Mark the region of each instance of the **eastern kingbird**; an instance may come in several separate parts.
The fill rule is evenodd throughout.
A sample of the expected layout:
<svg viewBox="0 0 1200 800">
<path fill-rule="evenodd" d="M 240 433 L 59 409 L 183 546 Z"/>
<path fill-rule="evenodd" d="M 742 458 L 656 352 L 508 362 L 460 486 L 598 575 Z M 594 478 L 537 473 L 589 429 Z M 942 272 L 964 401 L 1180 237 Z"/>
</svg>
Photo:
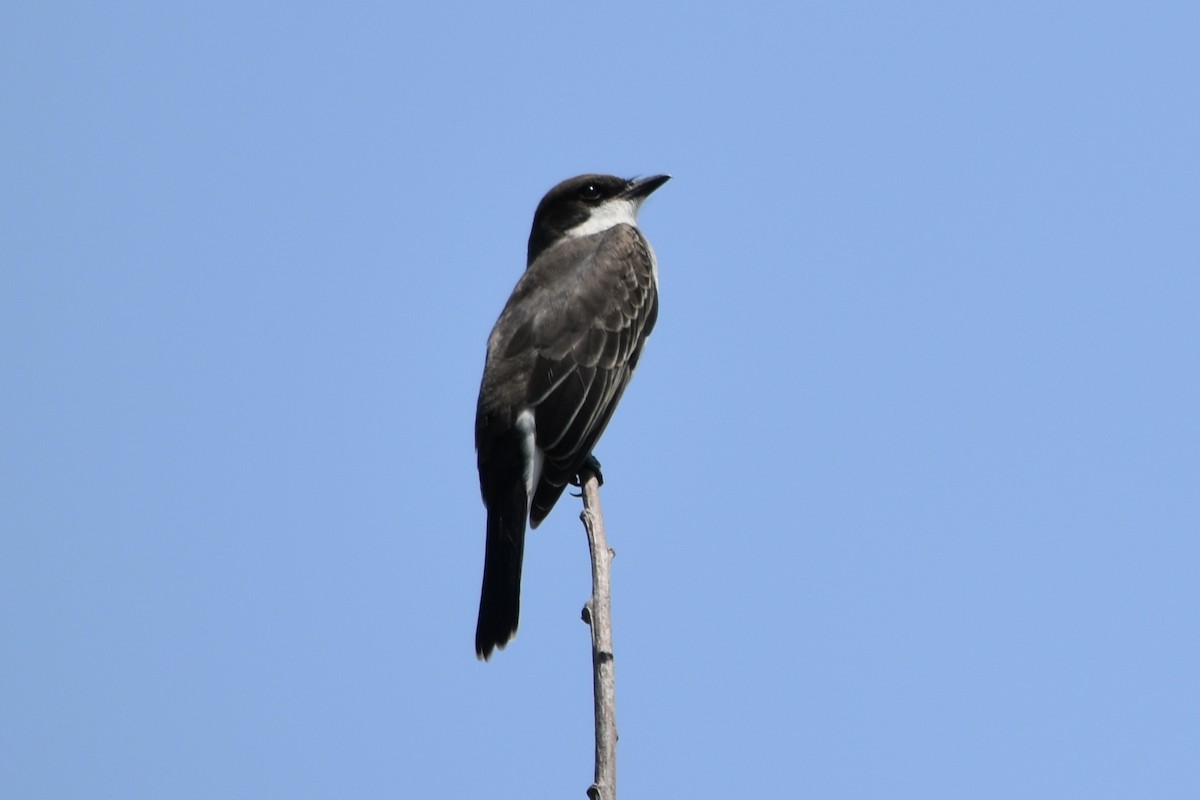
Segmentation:
<svg viewBox="0 0 1200 800">
<path fill-rule="evenodd" d="M 487 513 L 485 562 L 476 638 L 477 657 L 487 660 L 497 646 L 502 648 L 517 632 L 526 518 L 535 529 L 588 460 L 633 372 L 658 313 L 657 262 L 650 244 L 637 227 L 636 216 L 643 201 L 670 178 L 666 175 L 630 180 L 591 173 L 566 180 L 548 191 L 536 209 L 528 243 L 527 266 L 490 334 L 477 408 L 475 435 L 481 490 Z"/>
</svg>

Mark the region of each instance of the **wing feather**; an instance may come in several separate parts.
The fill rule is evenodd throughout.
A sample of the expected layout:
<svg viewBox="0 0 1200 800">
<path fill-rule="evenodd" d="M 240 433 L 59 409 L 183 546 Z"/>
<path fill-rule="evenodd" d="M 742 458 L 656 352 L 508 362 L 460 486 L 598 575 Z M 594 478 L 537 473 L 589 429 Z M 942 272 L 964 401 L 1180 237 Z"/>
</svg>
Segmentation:
<svg viewBox="0 0 1200 800">
<path fill-rule="evenodd" d="M 545 453 L 545 464 L 530 514 L 535 525 L 548 513 L 571 478 L 575 476 L 606 427 L 628 383 L 657 315 L 657 296 L 652 255 L 640 232 L 629 226 L 619 226 L 589 239 L 591 252 L 581 260 L 583 268 L 575 277 L 572 295 L 563 305 L 554 307 L 555 315 L 544 320 L 545 330 L 558 330 L 559 337 L 546 341 L 538 360 L 547 362 L 554 371 L 573 371 L 581 376 L 580 382 L 564 381 L 546 395 L 537 408 L 538 444 Z"/>
<path fill-rule="evenodd" d="M 639 359 L 645 341 L 657 319 L 658 301 L 653 256 L 643 235 L 633 226 L 619 225 L 602 232 L 557 243 L 536 258 L 519 281 L 491 335 L 477 421 L 477 431 L 492 425 L 512 425 L 508 417 L 522 409 L 534 409 L 536 442 L 546 458 L 529 516 L 535 526 L 551 509 L 570 479 L 578 472 L 607 425 Z"/>
</svg>

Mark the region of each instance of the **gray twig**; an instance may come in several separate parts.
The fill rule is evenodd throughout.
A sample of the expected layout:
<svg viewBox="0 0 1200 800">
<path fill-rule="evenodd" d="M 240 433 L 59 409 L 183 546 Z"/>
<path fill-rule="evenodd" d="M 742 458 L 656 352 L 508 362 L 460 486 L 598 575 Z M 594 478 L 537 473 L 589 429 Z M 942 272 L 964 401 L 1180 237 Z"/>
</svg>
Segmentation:
<svg viewBox="0 0 1200 800">
<path fill-rule="evenodd" d="M 616 800 L 616 754 L 617 734 L 615 718 L 615 674 L 612 643 L 610 567 L 613 553 L 607 546 L 599 494 L 599 477 L 590 471 L 581 475 L 584 509 L 581 516 L 588 538 L 592 569 L 592 595 L 583 608 L 583 618 L 591 628 L 595 722 L 595 781 L 586 793 L 591 800 Z"/>
</svg>

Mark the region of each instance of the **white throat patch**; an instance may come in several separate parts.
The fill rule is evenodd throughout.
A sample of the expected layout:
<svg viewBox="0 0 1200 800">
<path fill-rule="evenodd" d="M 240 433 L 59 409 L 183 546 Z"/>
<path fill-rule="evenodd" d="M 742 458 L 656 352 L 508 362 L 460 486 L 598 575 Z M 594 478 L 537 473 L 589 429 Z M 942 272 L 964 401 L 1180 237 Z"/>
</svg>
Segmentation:
<svg viewBox="0 0 1200 800">
<path fill-rule="evenodd" d="M 621 224 L 627 224 L 636 227 L 637 222 L 636 217 L 640 202 L 630 199 L 614 199 L 603 203 L 595 209 L 586 221 L 566 231 L 566 235 L 573 238 L 578 238 L 602 232 Z"/>
</svg>

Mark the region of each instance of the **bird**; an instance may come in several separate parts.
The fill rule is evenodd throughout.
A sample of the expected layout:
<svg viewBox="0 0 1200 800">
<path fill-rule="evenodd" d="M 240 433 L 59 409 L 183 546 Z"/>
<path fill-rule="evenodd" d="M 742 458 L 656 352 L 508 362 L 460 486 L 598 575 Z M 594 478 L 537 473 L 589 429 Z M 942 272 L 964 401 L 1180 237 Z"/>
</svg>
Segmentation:
<svg viewBox="0 0 1200 800">
<path fill-rule="evenodd" d="M 484 567 L 475 645 L 477 658 L 484 661 L 514 638 L 518 625 L 526 523 L 534 529 L 545 519 L 564 490 L 585 466 L 598 467 L 592 454 L 634 372 L 658 315 L 658 266 L 652 247 L 637 225 L 637 213 L 647 197 L 671 178 L 666 174 L 630 179 L 600 174 L 585 174 L 562 181 L 547 192 L 536 208 L 528 242 L 526 267 L 490 333 L 476 411 L 475 440 L 480 487 L 487 518 Z"/>
</svg>

